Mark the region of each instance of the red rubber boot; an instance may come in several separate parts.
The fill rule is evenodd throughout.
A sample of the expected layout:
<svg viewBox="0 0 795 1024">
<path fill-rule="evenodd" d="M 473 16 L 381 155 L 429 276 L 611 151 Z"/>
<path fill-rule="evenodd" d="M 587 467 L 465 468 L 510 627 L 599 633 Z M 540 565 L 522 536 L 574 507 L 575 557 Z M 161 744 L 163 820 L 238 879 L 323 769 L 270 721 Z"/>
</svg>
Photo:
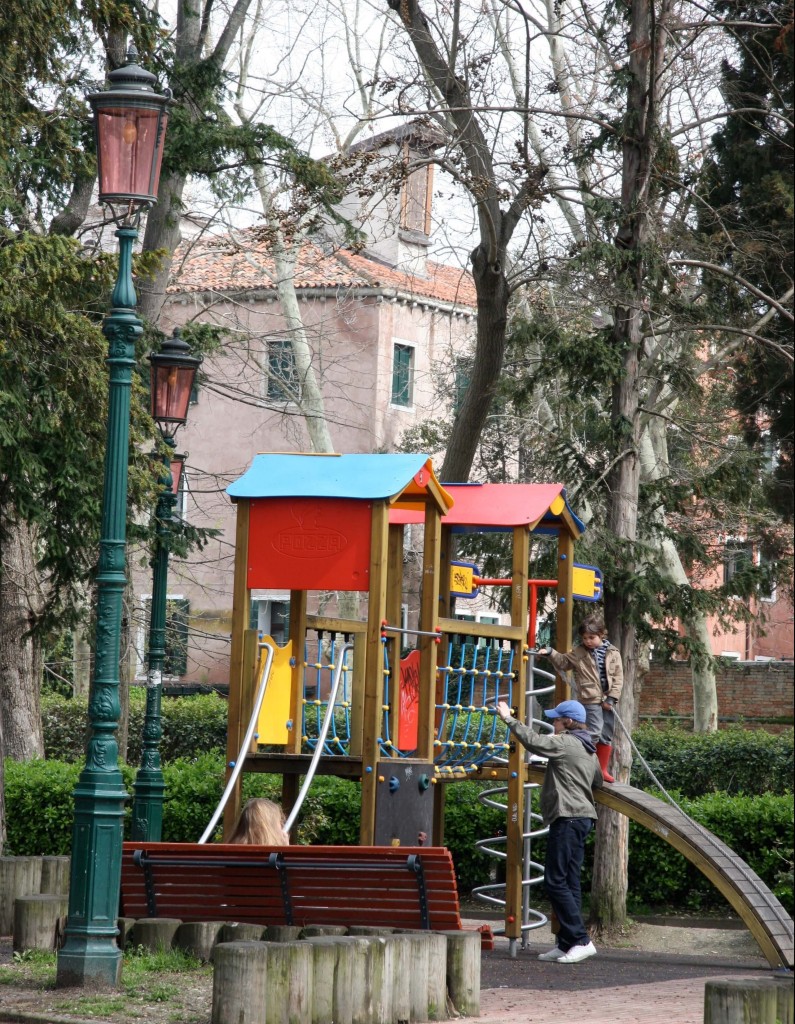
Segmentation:
<svg viewBox="0 0 795 1024">
<path fill-rule="evenodd" d="M 612 750 L 612 745 L 603 743 L 597 743 L 596 748 L 597 757 L 601 768 L 604 781 L 610 783 L 614 783 L 615 779 L 608 771 L 608 766 L 609 760 Z"/>
</svg>

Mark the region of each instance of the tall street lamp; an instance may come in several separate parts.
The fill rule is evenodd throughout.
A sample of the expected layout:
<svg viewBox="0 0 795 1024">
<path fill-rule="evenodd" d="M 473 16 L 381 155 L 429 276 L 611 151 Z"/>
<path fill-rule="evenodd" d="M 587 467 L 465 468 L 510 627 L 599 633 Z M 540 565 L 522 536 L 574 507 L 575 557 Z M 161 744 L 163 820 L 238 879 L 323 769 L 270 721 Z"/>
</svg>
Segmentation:
<svg viewBox="0 0 795 1024">
<path fill-rule="evenodd" d="M 173 453 L 176 430 L 186 421 L 195 375 L 201 360 L 193 355 L 175 327 L 173 336 L 164 343 L 159 353 L 151 353 L 151 414 L 157 423 L 164 441 L 173 452 L 162 461 L 161 489 L 155 514 L 157 523 L 155 545 L 152 562 L 153 578 L 148 645 L 147 690 L 141 765 L 135 780 L 131 835 L 133 840 L 158 842 L 161 838 L 164 783 L 160 759 L 162 679 L 165 659 L 165 635 L 167 600 L 167 577 L 173 507 L 176 502 L 184 457 Z"/>
<path fill-rule="evenodd" d="M 130 398 L 135 342 L 144 329 L 135 313 L 136 297 L 132 276 L 132 253 L 141 209 L 155 204 L 170 96 L 154 92 L 156 77 L 138 66 L 136 49 L 131 46 L 125 66 L 110 73 L 108 90 L 88 96 L 94 115 L 99 177 L 99 202 L 109 204 L 120 225 L 116 233 L 120 249 L 118 275 L 102 330 L 108 342 L 109 401 L 97 591 L 95 654 L 89 709 L 89 732 L 85 766 L 76 785 L 68 918 L 64 944 L 57 956 L 57 985 L 119 985 L 122 954 L 116 942 L 120 884 L 124 803 L 127 797 L 118 763 L 117 729 L 120 712 L 119 689 L 120 634 L 123 595 L 126 583 L 125 564 Z"/>
</svg>

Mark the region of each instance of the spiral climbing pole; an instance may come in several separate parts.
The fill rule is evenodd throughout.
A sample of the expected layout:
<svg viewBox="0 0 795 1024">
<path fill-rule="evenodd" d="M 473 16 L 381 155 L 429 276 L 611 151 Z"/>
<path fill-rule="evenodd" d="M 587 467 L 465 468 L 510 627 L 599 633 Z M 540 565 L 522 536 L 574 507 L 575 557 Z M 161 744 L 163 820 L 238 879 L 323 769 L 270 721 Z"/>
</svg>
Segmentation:
<svg viewBox="0 0 795 1024">
<path fill-rule="evenodd" d="M 524 782 L 524 798 L 522 834 L 521 945 L 526 946 L 528 932 L 549 922 L 547 916 L 532 905 L 532 892 L 543 884 L 544 865 L 533 857 L 533 842 L 548 833 L 548 829 L 542 823 L 541 815 L 534 809 L 540 787 L 537 782 Z M 524 720 L 543 730 L 550 730 L 549 725 L 541 719 L 537 697 L 555 692 L 555 676 L 535 667 L 533 651 L 528 653 L 527 687 L 523 695 Z M 478 886 L 473 891 L 474 898 L 489 905 L 506 910 L 505 881 L 499 881 Z M 484 806 L 500 810 L 508 817 L 509 812 L 508 785 L 500 785 L 481 792 L 477 798 Z M 475 845 L 483 853 L 503 863 L 507 858 L 507 834 L 503 833 L 478 840 Z M 494 758 L 494 762 L 507 766 L 509 760 L 504 756 Z M 525 750 L 525 762 L 530 763 L 538 759 Z M 517 940 L 510 939 L 511 955 L 515 955 Z M 499 695 L 508 703 L 512 703 L 507 695 Z"/>
</svg>

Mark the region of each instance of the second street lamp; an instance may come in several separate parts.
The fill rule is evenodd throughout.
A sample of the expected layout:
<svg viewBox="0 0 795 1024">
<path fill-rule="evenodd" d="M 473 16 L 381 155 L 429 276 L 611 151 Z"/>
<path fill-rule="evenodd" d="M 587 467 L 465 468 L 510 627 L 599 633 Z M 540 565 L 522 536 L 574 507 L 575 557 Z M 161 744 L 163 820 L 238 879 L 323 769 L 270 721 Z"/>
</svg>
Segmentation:
<svg viewBox="0 0 795 1024">
<path fill-rule="evenodd" d="M 161 838 L 163 794 L 165 788 L 160 759 L 162 681 L 166 654 L 167 577 L 171 535 L 172 513 L 179 489 L 179 478 L 184 457 L 172 453 L 163 458 L 161 468 L 161 489 L 156 508 L 156 537 L 152 561 L 153 580 L 148 641 L 146 712 L 144 721 L 141 765 L 135 780 L 131 836 L 133 840 L 159 842 Z M 160 352 L 151 354 L 151 412 L 165 442 L 172 450 L 175 446 L 174 436 L 179 426 L 185 423 L 195 375 L 201 359 L 191 355 L 189 348 L 175 328 L 173 337 L 165 342 Z"/>
<path fill-rule="evenodd" d="M 119 268 L 108 315 L 101 326 L 108 343 L 109 395 L 97 593 L 95 653 L 89 708 L 89 732 L 85 764 L 75 788 L 68 915 L 64 946 L 58 952 L 57 985 L 117 986 L 121 977 L 121 951 L 117 943 L 124 805 L 128 797 L 119 768 L 116 734 L 120 714 L 119 673 L 122 606 L 125 585 L 127 490 L 131 381 L 135 358 L 135 342 L 144 329 L 135 312 L 137 301 L 132 275 L 132 255 L 140 210 L 156 201 L 169 96 L 154 92 L 156 77 L 138 66 L 136 50 L 131 46 L 125 66 L 110 73 L 108 90 L 87 97 L 94 111 L 99 177 L 99 202 L 118 207 Z"/>
</svg>

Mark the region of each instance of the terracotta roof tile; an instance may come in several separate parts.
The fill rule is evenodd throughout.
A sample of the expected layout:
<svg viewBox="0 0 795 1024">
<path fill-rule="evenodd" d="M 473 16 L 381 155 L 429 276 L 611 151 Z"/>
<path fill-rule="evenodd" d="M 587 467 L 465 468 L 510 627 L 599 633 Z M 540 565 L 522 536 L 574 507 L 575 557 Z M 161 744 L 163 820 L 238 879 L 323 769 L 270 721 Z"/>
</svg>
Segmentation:
<svg viewBox="0 0 795 1024">
<path fill-rule="evenodd" d="M 305 243 L 301 248 L 296 269 L 296 288 L 301 289 L 328 289 L 335 290 L 380 289 L 389 294 L 431 299 L 467 308 L 476 307 L 475 287 L 470 274 L 458 268 L 427 261 L 425 276 L 413 275 L 342 248 L 329 254 L 313 243 Z M 274 267 L 267 241 L 251 230 L 231 236 L 205 236 L 194 242 L 185 243 L 175 252 L 169 293 L 200 292 L 235 292 L 276 290 Z"/>
</svg>

